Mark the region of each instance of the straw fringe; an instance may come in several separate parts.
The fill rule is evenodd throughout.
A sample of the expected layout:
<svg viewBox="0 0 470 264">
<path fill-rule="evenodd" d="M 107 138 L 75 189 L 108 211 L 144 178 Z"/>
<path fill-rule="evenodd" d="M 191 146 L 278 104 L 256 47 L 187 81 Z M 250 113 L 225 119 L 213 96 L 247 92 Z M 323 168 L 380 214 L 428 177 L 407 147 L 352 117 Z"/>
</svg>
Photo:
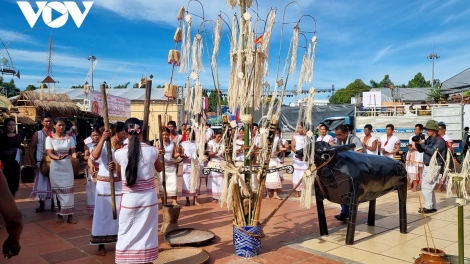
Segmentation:
<svg viewBox="0 0 470 264">
<path fill-rule="evenodd" d="M 178 73 L 187 73 L 189 69 L 189 61 L 191 50 L 191 28 L 192 20 L 189 21 L 189 22 L 183 22 L 182 35 L 182 42 L 181 51 L 182 57 L 180 67 L 178 71 L 180 72 Z M 186 27 L 186 23 L 187 23 L 187 29 Z"/>
<path fill-rule="evenodd" d="M 220 36 L 222 25 L 222 20 L 221 15 L 219 15 L 217 21 L 216 26 L 214 30 L 214 48 L 212 56 L 211 66 L 215 69 L 217 68 L 217 58 L 219 51 L 220 46 L 221 34 Z"/>
<path fill-rule="evenodd" d="M 294 28 L 292 40 L 292 52 L 289 69 L 289 73 L 294 73 L 296 72 L 297 54 L 298 49 L 299 33 L 300 29 L 298 25 L 297 24 Z"/>
</svg>

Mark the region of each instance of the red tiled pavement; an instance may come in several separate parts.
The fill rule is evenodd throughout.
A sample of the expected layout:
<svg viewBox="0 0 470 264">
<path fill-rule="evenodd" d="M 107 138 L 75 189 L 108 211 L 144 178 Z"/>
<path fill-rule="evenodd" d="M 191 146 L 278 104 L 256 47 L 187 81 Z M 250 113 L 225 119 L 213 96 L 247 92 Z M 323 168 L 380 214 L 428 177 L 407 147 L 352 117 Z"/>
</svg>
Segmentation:
<svg viewBox="0 0 470 264">
<path fill-rule="evenodd" d="M 210 253 L 209 263 L 274 263 L 278 264 L 287 263 L 339 263 L 339 262 L 294 249 L 281 244 L 318 231 L 318 224 L 315 207 L 309 210 L 300 210 L 298 201 L 287 201 L 284 205 L 270 221 L 264 229 L 266 236 L 262 241 L 262 246 L 259 257 L 246 259 L 235 256 L 232 240 L 233 233 L 231 221 L 232 215 L 226 208 L 210 202 L 211 198 L 205 194 L 205 187 L 203 184 L 200 199 L 204 206 L 182 207 L 179 219 L 179 226 L 183 228 L 188 227 L 209 230 L 215 233 L 216 237 L 211 244 L 203 247 Z M 105 245 L 108 253 L 105 257 L 95 255 L 98 246 L 89 245 L 89 239 L 91 231 L 92 217 L 87 215 L 86 204 L 85 179 L 75 179 L 75 218 L 79 221 L 77 225 L 57 223 L 55 213 L 48 211 L 36 214 L 35 209 L 38 205 L 37 201 L 28 200 L 32 184 L 22 184 L 16 195 L 16 203 L 23 214 L 24 228 L 21 240 L 22 249 L 20 255 L 10 260 L 1 259 L 0 263 L 19 263 L 23 264 L 34 263 L 114 263 L 114 245 Z M 265 218 L 281 201 L 264 199 L 262 203 L 261 219 Z M 326 207 L 328 227 L 332 228 L 341 224 L 332 217 L 339 210 Z M 160 247 L 164 248 L 169 247 L 164 241 L 163 234 L 159 234 Z M 0 232 L 0 243 L 6 238 L 6 232 L 4 228 Z M 287 190 L 292 187 L 292 183 L 287 181 L 282 189 Z M 366 215 L 360 214 L 357 220 L 364 219 Z M 184 204 L 184 198 L 179 198 L 179 204 Z M 163 222 L 160 210 L 159 217 L 159 223 Z M 0 216 L 0 223 L 4 222 Z"/>
</svg>

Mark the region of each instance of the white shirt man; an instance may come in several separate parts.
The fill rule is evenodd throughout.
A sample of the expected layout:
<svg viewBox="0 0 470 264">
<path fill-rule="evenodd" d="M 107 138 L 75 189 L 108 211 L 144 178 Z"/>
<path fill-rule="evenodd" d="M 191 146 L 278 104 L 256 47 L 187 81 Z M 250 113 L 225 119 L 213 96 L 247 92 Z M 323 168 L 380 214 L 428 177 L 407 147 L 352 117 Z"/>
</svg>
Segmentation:
<svg viewBox="0 0 470 264">
<path fill-rule="evenodd" d="M 393 159 L 395 158 L 395 154 L 400 150 L 400 145 L 401 141 L 395 136 L 393 135 L 394 127 L 393 125 L 389 124 L 386 127 L 386 135 L 381 136 L 379 139 L 380 148 L 382 155 L 390 158 Z"/>
</svg>

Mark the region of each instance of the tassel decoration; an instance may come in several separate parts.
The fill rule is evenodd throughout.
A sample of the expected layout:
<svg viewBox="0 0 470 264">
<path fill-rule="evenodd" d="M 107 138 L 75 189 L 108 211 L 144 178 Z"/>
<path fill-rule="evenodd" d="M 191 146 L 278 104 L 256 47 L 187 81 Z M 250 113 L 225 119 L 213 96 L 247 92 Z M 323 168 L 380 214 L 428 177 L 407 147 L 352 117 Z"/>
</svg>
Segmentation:
<svg viewBox="0 0 470 264">
<path fill-rule="evenodd" d="M 176 50 L 170 50 L 168 56 L 168 64 L 173 64 L 177 66 L 179 66 L 181 63 L 181 55 L 180 51 Z"/>
<path fill-rule="evenodd" d="M 314 174 L 312 175 L 310 170 L 306 170 L 304 174 L 303 183 L 303 188 L 301 194 L 300 203 L 300 207 L 303 209 L 311 209 L 312 201 L 312 190 L 313 186 Z"/>
<path fill-rule="evenodd" d="M 217 57 L 219 52 L 221 37 L 220 32 L 221 34 L 222 23 L 222 19 L 221 15 L 219 15 L 217 20 L 215 29 L 214 30 L 214 47 L 213 51 L 212 58 L 211 66 L 215 69 L 217 68 Z"/>
<path fill-rule="evenodd" d="M 294 28 L 292 40 L 292 46 L 291 44 L 292 51 L 289 69 L 289 73 L 295 73 L 296 71 L 297 55 L 298 47 L 299 35 L 300 29 L 298 25 L 298 23 Z"/>
<path fill-rule="evenodd" d="M 190 19 L 187 23 L 187 29 L 186 27 L 186 23 L 183 22 L 182 37 L 183 37 L 182 41 L 181 54 L 182 54 L 180 66 L 179 71 L 179 73 L 187 73 L 189 68 L 189 62 L 191 50 L 191 26 L 192 22 Z M 187 17 L 189 16 L 189 18 L 190 18 L 189 14 Z"/>
<path fill-rule="evenodd" d="M 238 3 L 238 1 L 237 0 L 228 0 L 226 1 L 230 8 L 233 8 L 231 9 L 235 8 L 235 7 Z"/>
<path fill-rule="evenodd" d="M 178 43 L 182 41 L 182 30 L 179 26 L 176 30 L 175 34 L 174 35 L 174 40 L 177 44 Z"/>
<path fill-rule="evenodd" d="M 182 20 L 184 18 L 185 10 L 184 6 L 182 7 L 181 7 L 177 15 L 177 19 L 180 20 Z"/>
<path fill-rule="evenodd" d="M 202 37 L 199 33 L 195 35 L 194 39 L 191 52 L 191 56 L 192 68 L 193 72 L 200 73 L 198 72 L 204 71 L 204 69 L 202 63 L 202 58 L 203 48 Z"/>
<path fill-rule="evenodd" d="M 195 115 L 200 114 L 202 110 L 202 86 L 198 78 L 195 83 L 195 88 L 193 101 L 192 108 L 192 113 Z"/>
<path fill-rule="evenodd" d="M 178 86 L 173 84 L 165 83 L 164 88 L 164 96 L 168 98 L 176 99 L 177 95 L 177 92 Z"/>
</svg>

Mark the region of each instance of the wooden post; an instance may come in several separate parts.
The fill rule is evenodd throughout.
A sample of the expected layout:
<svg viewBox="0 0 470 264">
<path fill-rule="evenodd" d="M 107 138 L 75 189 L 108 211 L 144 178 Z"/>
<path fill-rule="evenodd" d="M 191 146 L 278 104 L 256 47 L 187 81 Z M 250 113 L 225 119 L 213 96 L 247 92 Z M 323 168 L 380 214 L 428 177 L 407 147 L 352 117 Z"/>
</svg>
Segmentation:
<svg viewBox="0 0 470 264">
<path fill-rule="evenodd" d="M 151 90 L 152 82 L 151 78 L 146 80 L 146 85 L 145 89 L 146 89 L 144 105 L 144 109 L 143 126 L 143 141 L 147 143 L 149 143 L 149 116 L 150 110 Z"/>
<path fill-rule="evenodd" d="M 109 124 L 108 109 L 107 100 L 106 89 L 104 84 L 100 84 L 100 88 L 102 103 L 102 114 L 104 121 L 105 130 L 109 130 Z M 113 218 L 115 221 L 117 218 L 116 204 L 115 195 L 114 176 L 114 172 L 113 170 L 109 170 L 109 176 L 111 195 L 112 210 Z M 111 141 L 109 137 L 106 141 L 107 152 L 107 156 L 108 162 L 109 162 L 113 161 L 112 154 L 111 145 Z"/>
<path fill-rule="evenodd" d="M 167 203 L 167 198 L 166 183 L 165 166 L 165 162 L 164 155 L 160 155 L 162 160 L 163 165 L 162 174 L 162 181 L 161 179 L 163 190 L 163 205 L 166 205 Z M 158 121 L 159 137 L 160 147 L 164 153 L 165 151 L 162 134 L 162 124 L 161 115 L 158 115 Z"/>
</svg>

